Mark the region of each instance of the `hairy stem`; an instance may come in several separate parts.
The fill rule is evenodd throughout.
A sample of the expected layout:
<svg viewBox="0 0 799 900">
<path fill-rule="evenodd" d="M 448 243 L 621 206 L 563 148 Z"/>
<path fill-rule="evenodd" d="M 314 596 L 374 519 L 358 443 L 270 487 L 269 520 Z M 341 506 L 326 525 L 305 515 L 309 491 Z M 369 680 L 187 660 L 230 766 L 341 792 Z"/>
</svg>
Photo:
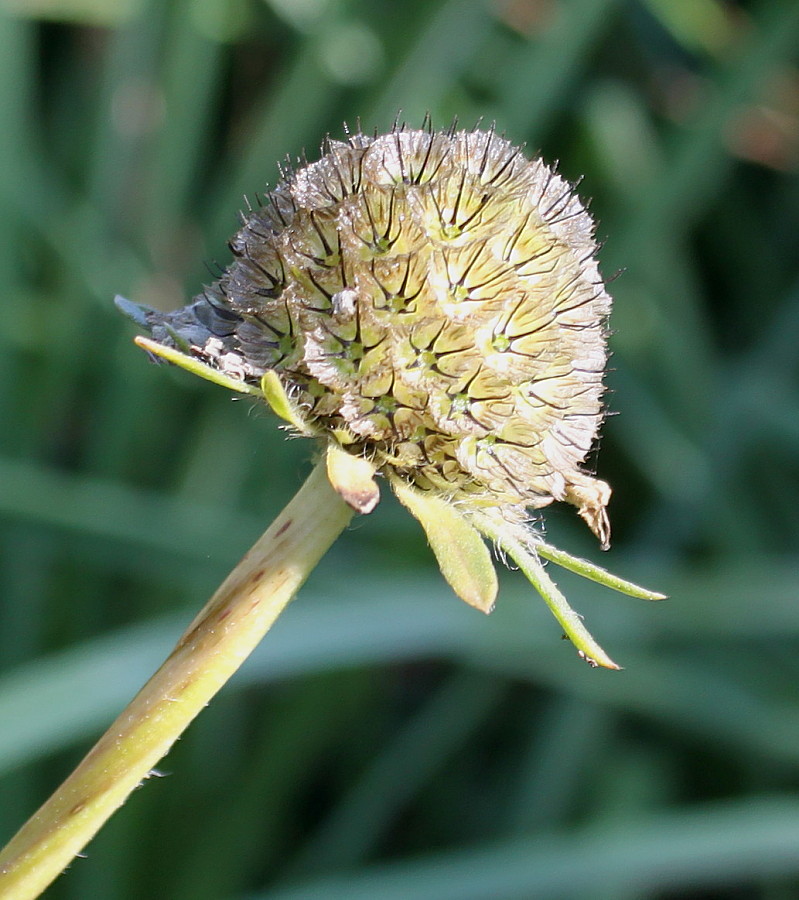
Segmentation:
<svg viewBox="0 0 799 900">
<path fill-rule="evenodd" d="M 236 567 L 180 639 L 171 654 L 75 770 L 0 853 L 0 895 L 6 900 L 26 900 L 37 897 L 73 859 L 167 752 L 181 733 L 251 653 L 350 519 L 352 512 L 328 483 L 324 461 L 316 467 L 298 493 Z"/>
</svg>

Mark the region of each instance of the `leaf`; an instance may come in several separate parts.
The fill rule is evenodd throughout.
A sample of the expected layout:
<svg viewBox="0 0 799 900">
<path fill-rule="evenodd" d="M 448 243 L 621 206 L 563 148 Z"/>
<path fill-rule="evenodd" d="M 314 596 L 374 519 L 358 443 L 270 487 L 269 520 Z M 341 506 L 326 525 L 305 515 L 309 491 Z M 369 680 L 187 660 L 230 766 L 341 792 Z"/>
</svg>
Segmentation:
<svg viewBox="0 0 799 900">
<path fill-rule="evenodd" d="M 611 573 L 587 560 L 577 557 L 543 542 L 536 541 L 535 548 L 539 555 L 565 569 L 604 586 L 635 598 L 653 601 L 657 601 L 667 599 L 667 595 L 646 589 Z"/>
<path fill-rule="evenodd" d="M 263 396 L 275 414 L 290 424 L 302 434 L 306 436 L 313 436 L 316 432 L 303 418 L 297 406 L 289 397 L 277 373 L 272 370 L 268 370 L 261 379 L 261 389 Z"/>
<path fill-rule="evenodd" d="M 397 477 L 392 477 L 391 486 L 400 501 L 422 525 L 443 575 L 458 596 L 469 604 L 486 613 L 493 611 L 498 589 L 497 577 L 488 548 L 477 530 L 452 503 L 435 494 L 418 490 Z"/>
<path fill-rule="evenodd" d="M 474 511 L 473 516 L 479 530 L 495 542 L 513 559 L 547 604 L 567 636 L 577 648 L 580 655 L 591 665 L 617 670 L 622 668 L 613 661 L 599 645 L 584 625 L 581 616 L 572 609 L 566 598 L 549 576 L 537 556 L 518 535 L 518 527 L 511 525 L 505 525 L 490 515 Z"/>
<path fill-rule="evenodd" d="M 174 348 L 159 343 L 143 336 L 137 336 L 134 340 L 135 344 L 150 353 L 191 373 L 221 386 L 237 392 L 261 397 L 262 393 L 258 388 L 224 374 L 210 366 Z"/>
</svg>

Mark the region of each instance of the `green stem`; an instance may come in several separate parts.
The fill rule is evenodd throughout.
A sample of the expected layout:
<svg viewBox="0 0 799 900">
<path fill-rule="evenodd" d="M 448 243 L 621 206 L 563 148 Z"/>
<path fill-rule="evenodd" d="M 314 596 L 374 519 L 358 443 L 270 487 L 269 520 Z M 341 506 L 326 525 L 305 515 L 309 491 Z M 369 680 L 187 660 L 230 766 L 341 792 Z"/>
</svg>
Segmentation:
<svg viewBox="0 0 799 900">
<path fill-rule="evenodd" d="M 234 569 L 179 641 L 168 658 L 64 783 L 0 853 L 0 896 L 6 900 L 29 900 L 40 895 L 159 762 L 182 732 L 251 653 L 353 515 L 329 484 L 324 462 L 319 463 L 295 497 Z"/>
</svg>

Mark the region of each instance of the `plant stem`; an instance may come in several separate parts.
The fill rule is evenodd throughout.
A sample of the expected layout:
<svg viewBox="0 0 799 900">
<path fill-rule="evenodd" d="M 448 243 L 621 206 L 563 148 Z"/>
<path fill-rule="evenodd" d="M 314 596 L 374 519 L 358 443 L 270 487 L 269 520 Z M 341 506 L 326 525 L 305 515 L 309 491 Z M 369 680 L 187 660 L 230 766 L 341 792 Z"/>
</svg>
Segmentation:
<svg viewBox="0 0 799 900">
<path fill-rule="evenodd" d="M 30 900 L 40 895 L 152 770 L 184 730 L 251 653 L 353 515 L 351 510 L 329 485 L 323 460 L 281 514 L 230 574 L 178 642 L 172 653 L 59 789 L 22 828 L 0 854 L 0 896 L 6 900 Z"/>
</svg>

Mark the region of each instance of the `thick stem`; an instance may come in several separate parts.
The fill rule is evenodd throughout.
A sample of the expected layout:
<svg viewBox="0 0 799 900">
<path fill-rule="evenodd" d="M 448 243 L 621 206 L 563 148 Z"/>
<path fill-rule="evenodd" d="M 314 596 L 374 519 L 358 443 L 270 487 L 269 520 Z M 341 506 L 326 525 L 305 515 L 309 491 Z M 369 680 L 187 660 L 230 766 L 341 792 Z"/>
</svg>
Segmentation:
<svg viewBox="0 0 799 900">
<path fill-rule="evenodd" d="M 323 462 L 317 466 L 292 501 L 235 568 L 175 646 L 169 657 L 64 783 L 0 853 L 0 896 L 6 900 L 26 900 L 37 897 L 74 858 L 134 789 L 143 781 L 188 725 L 246 659 L 351 518 L 352 512 L 330 486 Z"/>
</svg>

